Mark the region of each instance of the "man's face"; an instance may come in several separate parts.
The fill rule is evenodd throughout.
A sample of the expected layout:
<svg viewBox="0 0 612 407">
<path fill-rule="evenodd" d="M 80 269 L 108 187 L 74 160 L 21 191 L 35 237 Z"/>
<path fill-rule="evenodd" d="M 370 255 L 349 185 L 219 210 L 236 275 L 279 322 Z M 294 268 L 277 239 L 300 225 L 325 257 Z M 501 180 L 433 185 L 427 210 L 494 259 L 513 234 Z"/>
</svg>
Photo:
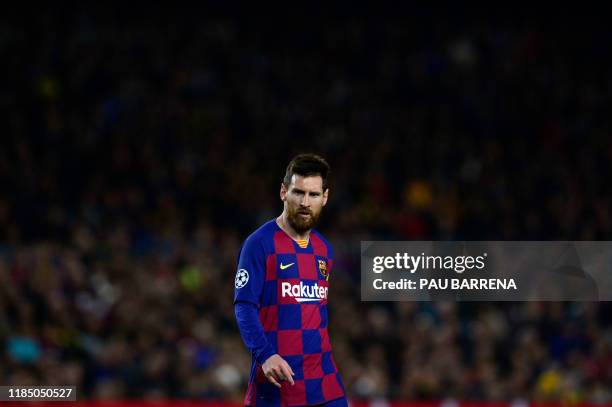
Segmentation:
<svg viewBox="0 0 612 407">
<path fill-rule="evenodd" d="M 284 203 L 289 223 L 294 230 L 299 233 L 303 233 L 314 227 L 321 213 L 322 207 L 326 205 L 329 189 L 323 191 L 322 176 L 309 176 L 305 177 L 294 174 L 288 187 L 281 183 L 280 198 Z"/>
</svg>

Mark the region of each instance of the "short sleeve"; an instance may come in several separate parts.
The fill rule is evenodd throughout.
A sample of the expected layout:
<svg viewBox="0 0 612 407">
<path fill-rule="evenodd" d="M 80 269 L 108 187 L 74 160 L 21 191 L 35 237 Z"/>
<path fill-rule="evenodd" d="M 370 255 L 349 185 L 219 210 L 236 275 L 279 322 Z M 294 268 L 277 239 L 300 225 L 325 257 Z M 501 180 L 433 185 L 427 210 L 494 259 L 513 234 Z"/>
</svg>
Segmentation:
<svg viewBox="0 0 612 407">
<path fill-rule="evenodd" d="M 265 252 L 261 240 L 254 237 L 250 236 L 245 242 L 240 251 L 235 280 L 235 288 L 234 303 L 243 301 L 252 303 L 258 305 L 263 288 L 265 277 Z"/>
</svg>

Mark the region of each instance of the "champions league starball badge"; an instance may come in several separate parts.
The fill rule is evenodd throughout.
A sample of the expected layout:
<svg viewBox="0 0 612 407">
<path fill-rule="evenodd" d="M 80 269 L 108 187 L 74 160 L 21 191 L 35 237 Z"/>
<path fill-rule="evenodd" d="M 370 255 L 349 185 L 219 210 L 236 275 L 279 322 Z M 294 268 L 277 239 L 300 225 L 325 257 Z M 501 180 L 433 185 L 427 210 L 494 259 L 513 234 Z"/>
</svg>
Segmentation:
<svg viewBox="0 0 612 407">
<path fill-rule="evenodd" d="M 239 269 L 237 272 L 235 279 L 235 287 L 239 289 L 243 287 L 247 284 L 249 279 L 249 275 L 246 269 Z"/>
</svg>

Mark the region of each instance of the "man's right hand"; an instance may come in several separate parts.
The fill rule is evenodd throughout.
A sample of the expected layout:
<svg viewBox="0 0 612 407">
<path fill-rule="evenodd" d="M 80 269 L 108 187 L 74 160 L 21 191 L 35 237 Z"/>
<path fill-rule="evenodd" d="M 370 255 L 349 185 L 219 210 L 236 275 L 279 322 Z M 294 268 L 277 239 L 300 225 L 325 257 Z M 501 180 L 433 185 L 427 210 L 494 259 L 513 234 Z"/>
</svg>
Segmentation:
<svg viewBox="0 0 612 407">
<path fill-rule="evenodd" d="M 262 366 L 263 372 L 269 381 L 276 386 L 280 388 L 281 386 L 280 382 L 284 380 L 289 381 L 294 386 L 294 381 L 292 377 L 294 374 L 290 366 L 282 357 L 277 354 L 274 354 L 267 359 Z"/>
</svg>

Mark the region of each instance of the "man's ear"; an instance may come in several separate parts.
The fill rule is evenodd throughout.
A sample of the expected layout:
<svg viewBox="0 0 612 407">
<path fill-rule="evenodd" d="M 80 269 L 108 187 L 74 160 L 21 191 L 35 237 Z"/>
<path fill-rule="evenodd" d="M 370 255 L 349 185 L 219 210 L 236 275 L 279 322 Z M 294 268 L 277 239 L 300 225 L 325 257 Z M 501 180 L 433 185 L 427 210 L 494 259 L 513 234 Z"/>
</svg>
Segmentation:
<svg viewBox="0 0 612 407">
<path fill-rule="evenodd" d="M 323 206 L 325 206 L 327 202 L 329 193 L 329 188 L 328 188 L 324 191 L 323 196 Z"/>
<path fill-rule="evenodd" d="M 285 185 L 281 181 L 280 194 L 280 198 L 283 203 L 286 199 L 287 189 Z"/>
</svg>

